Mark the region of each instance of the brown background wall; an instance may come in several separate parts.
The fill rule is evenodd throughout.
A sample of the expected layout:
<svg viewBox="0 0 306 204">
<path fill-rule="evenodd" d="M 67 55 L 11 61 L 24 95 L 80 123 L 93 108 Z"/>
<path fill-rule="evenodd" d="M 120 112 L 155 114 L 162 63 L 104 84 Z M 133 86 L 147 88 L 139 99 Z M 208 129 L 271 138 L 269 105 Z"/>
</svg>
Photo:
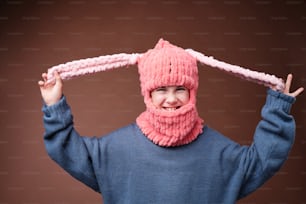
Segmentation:
<svg viewBox="0 0 306 204">
<path fill-rule="evenodd" d="M 264 0 L 242 1 L 231 0 L 225 1 L 201 0 L 197 1 L 169 0 L 92 1 L 78 0 L 63 1 L 49 0 L 26 1 L 18 0 L 9 0 L 0 2 L 0 126 L 1 130 L 0 143 L 0 204 L 43 203 L 88 204 L 101 203 L 101 196 L 75 180 L 57 166 L 46 154 L 42 139 L 43 130 L 41 108 L 42 103 L 37 84 L 41 74 L 51 66 L 77 59 L 124 52 L 143 52 L 153 47 L 160 37 L 184 48 L 192 48 L 227 62 L 270 73 L 285 78 L 287 73 L 293 73 L 295 77 L 293 87 L 306 86 L 306 3 L 301 0 Z M 101 135 L 134 121 L 136 117 L 144 108 L 139 86 L 136 67 L 132 67 L 79 78 L 66 82 L 64 91 L 73 110 L 76 127 L 82 135 Z M 206 66 L 200 66 L 200 86 L 198 100 L 198 109 L 207 124 L 242 144 L 250 144 L 255 126 L 260 118 L 260 110 L 264 102 L 266 88 L 252 83 L 243 81 Z M 279 173 L 256 192 L 238 203 L 306 203 L 306 172 L 305 105 L 306 93 L 299 97 L 292 110 L 296 119 L 297 129 L 296 141 L 288 160 Z"/>
</svg>

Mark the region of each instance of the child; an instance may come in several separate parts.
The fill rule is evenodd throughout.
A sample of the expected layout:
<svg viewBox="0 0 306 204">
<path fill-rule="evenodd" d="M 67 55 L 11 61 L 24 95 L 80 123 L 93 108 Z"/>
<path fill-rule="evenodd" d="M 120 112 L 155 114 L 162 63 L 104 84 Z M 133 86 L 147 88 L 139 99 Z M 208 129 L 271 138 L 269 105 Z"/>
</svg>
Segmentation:
<svg viewBox="0 0 306 204">
<path fill-rule="evenodd" d="M 81 137 L 74 128 L 71 110 L 62 91 L 64 72 L 58 73 L 61 69 L 55 70 L 52 74 L 42 73 L 43 80 L 38 81 L 44 103 L 43 109 L 45 130 L 44 139 L 49 156 L 74 177 L 103 195 L 104 204 L 124 203 L 141 204 L 145 203 L 190 204 L 234 203 L 257 189 L 272 176 L 282 165 L 286 159 L 293 144 L 295 132 L 295 125 L 293 117 L 289 114 L 291 106 L 303 89 L 302 87 L 291 93 L 289 91 L 293 75 L 289 75 L 283 89 L 268 83 L 271 88 L 267 92 L 267 99 L 262 111 L 262 119 L 257 126 L 254 136 L 254 142 L 249 146 L 242 146 L 233 141 L 207 126 L 198 114 L 196 106 L 196 96 L 198 85 L 198 78 L 197 59 L 183 49 L 173 45 L 166 41 L 160 40 L 156 46 L 137 59 L 141 90 L 147 109 L 137 117 L 136 122 L 115 131 L 103 137 Z"/>
</svg>

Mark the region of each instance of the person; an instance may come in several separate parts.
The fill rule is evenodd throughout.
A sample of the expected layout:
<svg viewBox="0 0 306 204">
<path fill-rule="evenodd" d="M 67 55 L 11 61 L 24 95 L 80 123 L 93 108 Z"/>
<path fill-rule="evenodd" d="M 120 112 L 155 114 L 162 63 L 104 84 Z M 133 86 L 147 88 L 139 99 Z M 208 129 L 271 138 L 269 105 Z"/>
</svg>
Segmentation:
<svg viewBox="0 0 306 204">
<path fill-rule="evenodd" d="M 42 110 L 44 114 L 43 119 L 45 129 L 44 140 L 46 149 L 51 158 L 74 177 L 102 195 L 105 204 L 145 203 L 190 204 L 206 203 L 211 204 L 231 204 L 255 191 L 277 172 L 286 160 L 294 141 L 295 133 L 295 125 L 294 118 L 290 114 L 290 109 L 297 96 L 303 92 L 303 88 L 299 88 L 293 92 L 289 92 L 292 81 L 292 74 L 288 75 L 284 89 L 279 91 L 272 86 L 267 90 L 266 102 L 262 109 L 262 120 L 257 124 L 252 145 L 241 145 L 209 127 L 199 115 L 196 106 L 196 95 L 198 87 L 198 71 L 196 59 L 182 49 L 167 42 L 159 42 L 154 48 L 148 51 L 137 61 L 140 78 L 141 91 L 147 109 L 137 117 L 135 122 L 112 132 L 102 137 L 95 137 L 81 136 L 74 127 L 71 109 L 63 92 L 63 82 L 59 73 L 55 71 L 53 80 L 49 80 L 48 73 L 42 73 L 42 79 L 38 83 L 44 103 Z"/>
</svg>

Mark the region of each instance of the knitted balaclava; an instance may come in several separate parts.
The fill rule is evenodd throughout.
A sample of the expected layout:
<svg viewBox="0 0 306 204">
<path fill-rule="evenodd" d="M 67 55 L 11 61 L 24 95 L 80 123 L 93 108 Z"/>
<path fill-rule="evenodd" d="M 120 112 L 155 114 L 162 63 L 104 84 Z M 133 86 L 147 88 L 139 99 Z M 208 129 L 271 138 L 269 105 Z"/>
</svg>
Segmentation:
<svg viewBox="0 0 306 204">
<path fill-rule="evenodd" d="M 198 86 L 198 75 L 197 60 L 184 50 L 171 44 L 167 41 L 160 39 L 155 48 L 148 51 L 138 60 L 138 69 L 140 76 L 141 90 L 147 110 L 140 114 L 136 120 L 137 124 L 145 135 L 156 144 L 163 146 L 175 146 L 187 144 L 195 140 L 202 131 L 203 121 L 198 115 L 196 108 L 196 94 Z M 190 98 L 188 104 L 185 105 L 174 111 L 167 111 L 154 106 L 151 99 L 151 92 L 155 89 L 162 86 L 185 86 L 189 91 Z"/>
</svg>

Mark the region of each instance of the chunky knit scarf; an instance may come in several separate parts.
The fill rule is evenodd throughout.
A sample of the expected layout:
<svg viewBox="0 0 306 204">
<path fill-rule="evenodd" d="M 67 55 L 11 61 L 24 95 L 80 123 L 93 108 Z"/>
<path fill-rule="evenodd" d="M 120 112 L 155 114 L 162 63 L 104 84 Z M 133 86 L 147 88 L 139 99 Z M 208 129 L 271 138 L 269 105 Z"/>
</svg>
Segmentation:
<svg viewBox="0 0 306 204">
<path fill-rule="evenodd" d="M 190 103 L 173 112 L 169 112 L 162 110 L 157 109 L 154 107 L 148 107 L 146 111 L 142 113 L 137 117 L 136 121 L 138 125 L 141 129 L 144 134 L 154 143 L 161 146 L 175 146 L 184 145 L 189 143 L 196 139 L 201 132 L 202 134 L 203 121 L 198 115 L 195 105 Z"/>
</svg>

